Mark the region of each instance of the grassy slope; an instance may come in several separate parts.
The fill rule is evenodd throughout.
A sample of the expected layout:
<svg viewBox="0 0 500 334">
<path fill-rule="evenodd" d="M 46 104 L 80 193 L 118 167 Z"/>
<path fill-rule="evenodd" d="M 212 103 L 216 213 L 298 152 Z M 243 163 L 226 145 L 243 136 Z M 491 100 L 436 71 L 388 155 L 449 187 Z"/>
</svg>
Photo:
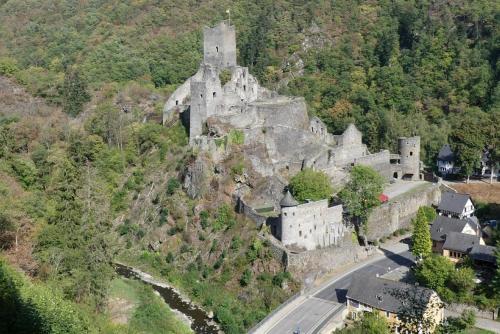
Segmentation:
<svg viewBox="0 0 500 334">
<path fill-rule="evenodd" d="M 111 281 L 110 298 L 110 302 L 109 309 L 114 313 L 110 314 L 115 322 L 123 322 L 126 318 L 128 325 L 119 327 L 113 330 L 116 332 L 139 333 L 175 333 L 184 334 L 192 332 L 187 325 L 178 320 L 169 308 L 159 297 L 155 295 L 150 287 L 144 285 L 137 281 L 122 278 L 118 278 Z"/>
</svg>

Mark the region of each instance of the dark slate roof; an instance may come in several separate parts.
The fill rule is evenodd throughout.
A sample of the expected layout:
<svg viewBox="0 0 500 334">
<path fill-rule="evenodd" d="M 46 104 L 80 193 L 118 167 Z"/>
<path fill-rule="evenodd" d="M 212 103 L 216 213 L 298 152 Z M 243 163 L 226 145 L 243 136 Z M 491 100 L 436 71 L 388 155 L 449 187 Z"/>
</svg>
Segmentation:
<svg viewBox="0 0 500 334">
<path fill-rule="evenodd" d="M 424 308 L 428 303 L 433 292 L 430 289 L 409 284 L 368 275 L 355 275 L 352 280 L 346 296 L 348 298 L 370 306 L 379 309 L 393 313 L 402 313 L 405 309 L 414 305 L 418 305 Z"/>
<path fill-rule="evenodd" d="M 441 201 L 437 209 L 443 211 L 448 211 L 454 213 L 461 214 L 467 202 L 470 198 L 469 194 L 465 194 L 450 192 L 443 192 L 442 195 Z"/>
<path fill-rule="evenodd" d="M 495 248 L 496 247 L 484 245 L 474 245 L 471 250 L 469 256 L 474 260 L 484 261 L 485 262 L 496 263 Z"/>
<path fill-rule="evenodd" d="M 283 207 L 291 207 L 296 206 L 299 204 L 293 197 L 290 192 L 288 190 L 280 202 L 280 206 Z"/>
<path fill-rule="evenodd" d="M 438 154 L 438 160 L 445 161 L 454 161 L 455 157 L 453 152 L 451 149 L 450 145 L 446 144 L 440 149 L 440 150 Z"/>
<path fill-rule="evenodd" d="M 480 237 L 463 233 L 455 232 L 451 232 L 447 234 L 445 244 L 444 242 L 443 249 L 457 251 L 463 253 L 467 253 L 471 251 L 474 245 L 479 245 Z"/>
<path fill-rule="evenodd" d="M 459 233 L 463 231 L 464 227 L 469 223 L 469 221 L 460 219 L 445 217 L 447 216 L 437 216 L 430 227 L 431 239 L 435 241 L 443 241 L 446 239 L 446 235 L 451 232 L 455 232 Z"/>
</svg>

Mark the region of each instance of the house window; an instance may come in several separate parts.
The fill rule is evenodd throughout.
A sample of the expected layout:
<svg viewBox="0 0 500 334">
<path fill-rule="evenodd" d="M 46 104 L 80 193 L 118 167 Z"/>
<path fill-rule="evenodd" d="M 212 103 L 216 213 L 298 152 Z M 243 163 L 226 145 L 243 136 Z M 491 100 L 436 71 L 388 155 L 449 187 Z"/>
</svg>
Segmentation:
<svg viewBox="0 0 500 334">
<path fill-rule="evenodd" d="M 200 94 L 200 98 L 203 98 L 203 94 Z"/>
<path fill-rule="evenodd" d="M 292 212 L 292 215 L 295 216 L 295 212 Z"/>
<path fill-rule="evenodd" d="M 246 85 L 243 85 L 243 88 L 245 92 L 246 90 Z"/>
<path fill-rule="evenodd" d="M 299 231 L 299 236 L 302 237 L 302 231 Z"/>
<path fill-rule="evenodd" d="M 414 155 L 413 154 L 412 150 L 411 152 L 410 150 L 410 156 Z"/>
<path fill-rule="evenodd" d="M 217 45 L 216 47 L 216 51 L 218 54 L 219 50 L 219 47 Z"/>
<path fill-rule="evenodd" d="M 351 314 L 351 318 L 354 320 L 358 319 L 357 318 L 357 313 L 354 311 L 352 311 Z"/>
<path fill-rule="evenodd" d="M 287 213 L 286 212 L 282 213 L 285 215 L 283 216 L 287 216 Z"/>
<path fill-rule="evenodd" d="M 178 105 L 179 103 L 178 99 L 177 101 L 176 99 L 175 105 Z"/>
<path fill-rule="evenodd" d="M 213 92 L 213 98 L 217 97 L 216 96 L 216 92 Z"/>
</svg>

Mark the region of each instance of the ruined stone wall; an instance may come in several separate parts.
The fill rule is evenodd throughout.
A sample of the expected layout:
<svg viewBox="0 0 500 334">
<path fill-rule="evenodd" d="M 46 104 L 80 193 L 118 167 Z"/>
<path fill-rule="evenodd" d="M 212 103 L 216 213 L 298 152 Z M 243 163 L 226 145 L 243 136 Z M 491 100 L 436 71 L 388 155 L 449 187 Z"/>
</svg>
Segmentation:
<svg viewBox="0 0 500 334">
<path fill-rule="evenodd" d="M 202 72 L 200 69 L 197 73 L 187 80 L 180 86 L 176 89 L 168 99 L 164 106 L 163 111 L 163 124 L 167 121 L 170 116 L 170 114 L 175 107 L 179 105 L 188 105 L 192 102 L 190 101 L 191 93 L 191 81 L 200 81 L 202 77 Z"/>
<path fill-rule="evenodd" d="M 356 165 L 358 164 L 370 166 L 378 172 L 383 176 L 388 179 L 392 177 L 393 172 L 393 168 L 390 162 L 390 152 L 387 150 L 383 150 L 377 153 L 367 155 L 354 159 L 354 164 Z"/>
<path fill-rule="evenodd" d="M 428 187 L 420 191 L 416 191 L 401 195 L 374 209 L 370 215 L 367 224 L 367 238 L 371 241 L 387 236 L 399 229 L 409 227 L 411 223 L 411 219 L 415 216 L 419 207 L 435 205 L 439 203 L 441 196 L 441 192 L 439 184 L 429 184 Z"/>
<path fill-rule="evenodd" d="M 361 145 L 341 146 L 335 147 L 332 151 L 332 159 L 333 163 L 337 166 L 343 166 L 350 165 L 355 159 L 360 158 L 367 154 L 367 149 L 365 144 L 359 144 Z"/>
<path fill-rule="evenodd" d="M 318 117 L 315 116 L 311 118 L 309 126 L 310 131 L 323 140 L 326 144 L 330 145 L 334 145 L 336 142 L 333 135 L 328 132 L 328 128 L 327 127 Z"/>
<path fill-rule="evenodd" d="M 236 197 L 235 199 L 236 203 L 236 211 L 241 214 L 242 214 L 256 223 L 257 227 L 259 228 L 264 224 L 266 223 L 267 217 L 261 215 L 257 212 L 241 198 L 240 197 Z"/>
</svg>

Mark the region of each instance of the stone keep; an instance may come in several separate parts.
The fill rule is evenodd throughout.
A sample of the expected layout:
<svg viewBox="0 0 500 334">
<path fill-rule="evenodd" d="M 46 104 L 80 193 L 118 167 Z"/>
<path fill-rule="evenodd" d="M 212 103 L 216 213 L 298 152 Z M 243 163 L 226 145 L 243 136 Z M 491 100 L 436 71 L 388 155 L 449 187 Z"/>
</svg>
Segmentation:
<svg viewBox="0 0 500 334">
<path fill-rule="evenodd" d="M 219 68 L 232 67 L 236 66 L 236 38 L 235 27 L 228 25 L 223 21 L 213 28 L 209 27 L 204 27 L 204 58 L 203 62 L 205 63 Z"/>
</svg>

